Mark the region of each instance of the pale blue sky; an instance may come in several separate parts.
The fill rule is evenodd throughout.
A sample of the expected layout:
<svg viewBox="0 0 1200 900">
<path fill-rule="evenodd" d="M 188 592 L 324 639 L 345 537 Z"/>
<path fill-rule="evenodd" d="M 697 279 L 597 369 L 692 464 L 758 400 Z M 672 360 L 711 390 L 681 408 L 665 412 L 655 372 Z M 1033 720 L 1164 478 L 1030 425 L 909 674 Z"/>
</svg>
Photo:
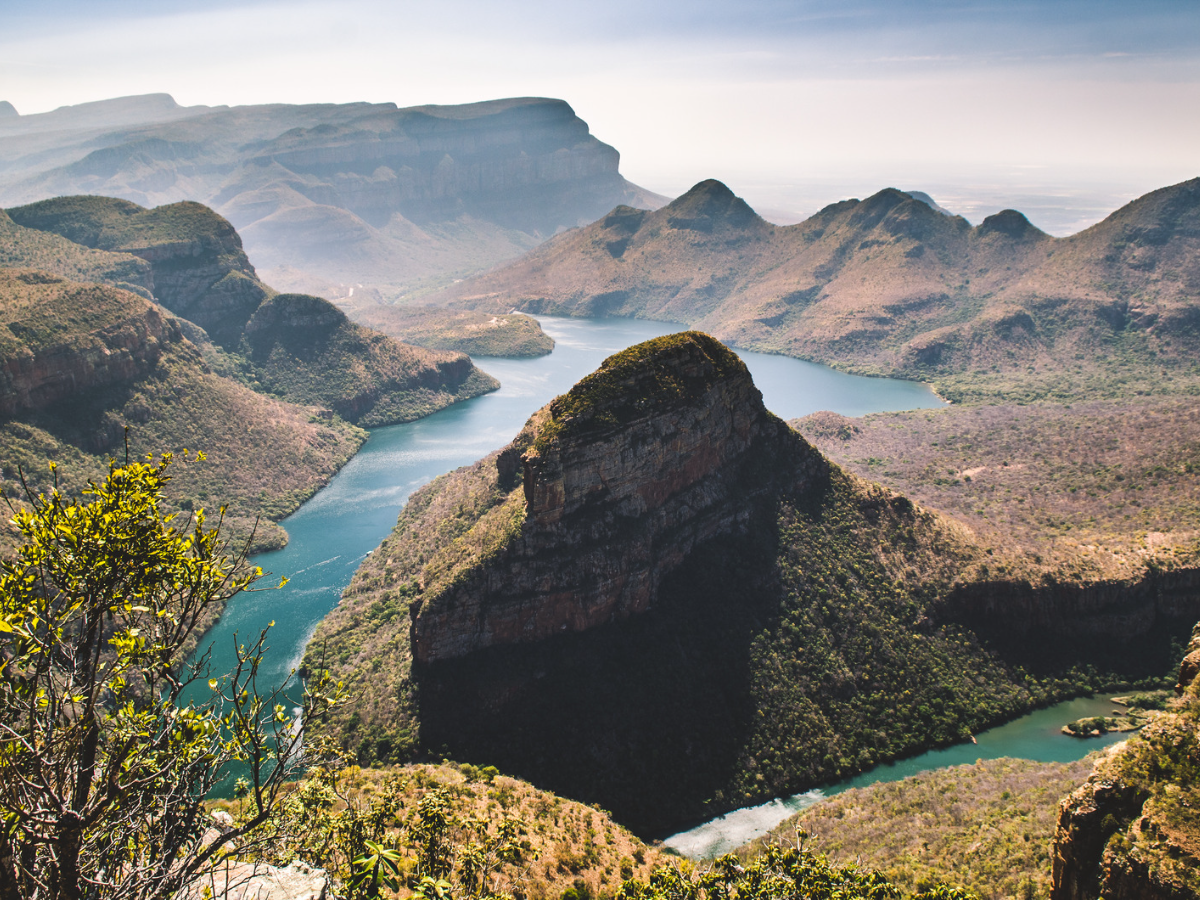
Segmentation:
<svg viewBox="0 0 1200 900">
<path fill-rule="evenodd" d="M 1200 2 L 1163 2 L 883 2 L 744 0 L 740 2 L 478 2 L 474 0 L 417 3 L 368 0 L 293 2 L 0 0 L 0 95 L 25 113 L 119 95 L 166 90 L 184 105 L 367 100 L 407 104 L 464 102 L 520 94 L 568 99 L 597 136 L 619 148 L 627 177 L 670 195 L 705 177 L 720 177 L 755 203 L 806 212 L 843 194 L 862 194 L 887 184 L 927 189 L 964 207 L 988 197 L 1049 195 L 1083 191 L 1119 199 L 1200 173 Z"/>
</svg>

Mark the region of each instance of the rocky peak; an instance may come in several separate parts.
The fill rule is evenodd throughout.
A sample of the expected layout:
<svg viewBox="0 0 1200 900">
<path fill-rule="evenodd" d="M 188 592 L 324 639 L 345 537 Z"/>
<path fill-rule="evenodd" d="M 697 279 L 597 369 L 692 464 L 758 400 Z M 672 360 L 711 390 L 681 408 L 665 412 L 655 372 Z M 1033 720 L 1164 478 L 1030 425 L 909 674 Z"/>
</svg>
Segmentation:
<svg viewBox="0 0 1200 900">
<path fill-rule="evenodd" d="M 720 181 L 710 179 L 699 183 L 664 208 L 668 223 L 674 228 L 704 232 L 726 228 L 741 229 L 766 224 L 749 205 Z"/>
<path fill-rule="evenodd" d="M 905 192 L 908 196 L 925 204 L 935 211 L 953 218 L 955 214 L 941 206 L 927 193 L 922 191 L 909 190 Z"/>
<path fill-rule="evenodd" d="M 537 413 L 516 441 L 495 457 L 499 485 L 513 485 L 495 518 L 462 545 L 489 546 L 487 552 L 456 565 L 434 559 L 422 573 L 422 602 L 413 620 L 414 657 L 423 664 L 461 656 L 493 645 L 539 641 L 567 631 L 581 631 L 632 616 L 651 608 L 660 582 L 701 542 L 745 528 L 753 503 L 781 479 L 801 482 L 823 468 L 820 456 L 764 408 L 760 394 L 741 360 L 716 340 L 699 332 L 686 332 L 642 343 L 608 359 L 599 370 Z M 499 541 L 493 537 L 500 528 L 509 529 Z"/>
<path fill-rule="evenodd" d="M 1031 224 L 1024 214 L 1012 209 L 1006 209 L 996 214 L 986 217 L 977 230 L 978 235 L 982 237 L 991 234 L 999 234 L 1017 240 L 1031 239 L 1038 240 L 1045 239 L 1049 236 Z"/>
<path fill-rule="evenodd" d="M 735 353 L 701 332 L 686 332 L 642 343 L 610 358 L 568 392 L 551 402 L 531 448 L 524 455 L 524 489 L 529 517 L 541 523 L 557 521 L 599 501 L 621 516 L 639 516 L 706 475 L 745 450 L 767 412 L 746 368 Z M 655 471 L 637 471 L 637 478 L 620 477 L 630 460 L 620 454 L 632 444 L 641 448 L 654 447 Z M 578 465 L 583 459 L 593 459 L 596 465 Z"/>
<path fill-rule="evenodd" d="M 0 101 L 0 118 L 14 118 L 19 117 L 19 114 L 15 107 L 8 101 Z"/>
<path fill-rule="evenodd" d="M 894 209 L 908 203 L 910 208 L 919 211 L 931 211 L 927 204 L 912 198 L 909 194 L 894 188 L 886 188 L 857 203 L 848 219 L 848 223 L 856 229 L 869 230 L 880 224 Z"/>
<path fill-rule="evenodd" d="M 326 334 L 348 321 L 346 315 L 329 301 L 316 296 L 301 294 L 280 294 L 263 301 L 246 325 L 245 334 L 253 345 L 258 336 L 262 335 L 273 339 L 282 333 L 311 331 Z"/>
<path fill-rule="evenodd" d="M 151 288 L 156 299 L 173 312 L 201 326 L 226 349 L 235 348 L 247 321 L 267 294 L 243 250 L 240 237 L 228 221 L 202 204 L 186 201 L 148 209 L 131 202 L 115 198 L 80 195 L 43 201 L 8 210 L 13 221 L 26 228 L 53 233 L 90 248 L 128 253 L 148 262 L 151 268 Z"/>
</svg>

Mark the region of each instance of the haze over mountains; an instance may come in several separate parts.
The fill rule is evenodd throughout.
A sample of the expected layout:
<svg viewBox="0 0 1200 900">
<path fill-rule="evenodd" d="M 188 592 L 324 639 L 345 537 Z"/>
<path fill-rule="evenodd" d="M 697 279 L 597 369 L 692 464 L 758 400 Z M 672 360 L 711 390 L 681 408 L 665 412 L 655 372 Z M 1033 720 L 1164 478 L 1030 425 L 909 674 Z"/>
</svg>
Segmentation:
<svg viewBox="0 0 1200 900">
<path fill-rule="evenodd" d="M 45 486 L 50 459 L 63 463 L 71 490 L 100 473 L 127 436 L 134 454 L 198 448 L 210 454 L 211 467 L 185 468 L 175 483 L 174 501 L 231 503 L 235 529 L 251 530 L 256 515 L 268 520 L 259 531 L 259 543 L 281 544 L 284 532 L 272 525 L 322 485 L 356 450 L 366 435 L 357 428 L 410 420 L 499 386 L 461 353 L 417 349 L 350 321 L 337 307 L 320 297 L 278 293 L 259 279 L 230 223 L 200 203 L 182 202 L 149 209 L 115 198 L 79 196 L 48 200 L 0 213 L 0 480 L 26 479 L 35 489 Z M 5 546 L 12 533 L 0 530 L 0 546 Z"/>
<path fill-rule="evenodd" d="M 866 199 L 838 202 L 796 226 L 779 227 L 766 222 L 721 182 L 705 181 L 657 212 L 618 207 L 593 225 L 558 236 L 511 265 L 446 288 L 435 298 L 458 306 L 585 316 L 625 315 L 684 322 L 740 346 L 786 353 L 865 372 L 933 380 L 955 393 L 954 375 L 968 371 L 1010 380 L 1015 371 L 1026 381 L 1127 353 L 1188 367 L 1200 332 L 1200 179 L 1151 192 L 1077 235 L 1057 240 L 1040 231 L 1016 210 L 1005 210 L 975 227 L 901 191 L 888 188 Z"/>
<path fill-rule="evenodd" d="M 270 284 L 334 296 L 349 292 L 343 283 L 374 283 L 394 287 L 457 271 L 473 271 L 520 254 L 558 231 L 592 221 L 616 205 L 657 206 L 666 200 L 627 182 L 618 172 L 619 153 L 593 136 L 565 101 L 536 98 L 519 98 L 455 106 L 425 106 L 399 110 L 394 104 L 363 103 L 229 107 L 179 107 L 169 95 L 154 94 L 65 107 L 42 115 L 0 115 L 0 206 L 13 206 L 57 196 L 84 193 L 120 197 L 148 207 L 190 199 L 210 205 L 239 229 L 249 256 Z"/>
</svg>

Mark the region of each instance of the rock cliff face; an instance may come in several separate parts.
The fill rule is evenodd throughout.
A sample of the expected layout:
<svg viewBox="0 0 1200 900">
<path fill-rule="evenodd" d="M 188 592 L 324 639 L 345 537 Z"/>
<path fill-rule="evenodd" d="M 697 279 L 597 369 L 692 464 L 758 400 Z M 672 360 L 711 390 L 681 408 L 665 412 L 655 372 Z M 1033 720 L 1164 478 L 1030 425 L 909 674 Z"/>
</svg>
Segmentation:
<svg viewBox="0 0 1200 900">
<path fill-rule="evenodd" d="M 1200 569 L 1182 568 L 1174 571 L 1153 571 L 1138 580 L 1118 580 L 1073 584 L 1031 584 L 1025 580 L 979 581 L 962 584 L 949 594 L 942 611 L 946 617 L 967 623 L 993 635 L 1024 639 L 1034 636 L 1059 640 L 1125 639 L 1145 634 L 1164 620 L 1183 620 L 1200 615 Z"/>
<path fill-rule="evenodd" d="M 181 331 L 176 320 L 165 318 L 152 303 L 124 291 L 100 285 L 74 285 L 56 276 L 17 270 L 0 270 L 0 294 L 6 295 L 2 320 L 10 339 L 0 338 L 0 416 L 11 416 L 41 409 L 83 392 L 144 376 L 158 362 L 166 345 L 181 341 Z M 61 328 L 55 320 L 62 309 L 74 321 L 84 320 L 84 329 Z"/>
<path fill-rule="evenodd" d="M 742 363 L 714 339 L 690 331 L 626 349 L 532 417 L 513 444 L 414 493 L 392 533 L 366 561 L 311 641 L 304 669 L 328 668 L 356 697 L 353 709 L 337 710 L 324 726 L 363 762 L 404 759 L 422 751 L 491 764 L 603 806 L 646 833 L 829 781 L 932 744 L 951 743 L 1057 695 L 1045 685 L 1070 683 L 1071 662 L 1050 654 L 1035 678 L 1025 660 L 980 639 L 991 637 L 938 615 L 955 585 L 992 560 L 964 528 L 916 506 L 905 497 L 847 475 L 766 410 Z"/>
<path fill-rule="evenodd" d="M 363 124 L 291 130 L 265 146 L 247 164 L 262 167 L 274 165 L 302 175 L 319 176 L 323 184 L 303 192 L 317 203 L 348 209 L 372 225 L 383 226 L 397 210 L 416 224 L 452 217 L 467 209 L 525 231 L 550 231 L 581 217 L 588 221 L 608 210 L 604 200 L 624 194 L 625 184 L 618 172 L 619 152 L 590 135 L 587 126 L 564 101 L 550 100 L 517 100 L 455 108 L 423 107 L 376 114 L 364 130 Z M 582 202 L 588 212 L 570 209 Z"/>
<path fill-rule="evenodd" d="M 379 425 L 412 420 L 455 402 L 495 389 L 499 383 L 477 369 L 462 353 L 429 351 L 401 344 L 383 334 L 350 322 L 336 306 L 319 297 L 294 294 L 279 295 L 258 279 L 230 222 L 200 204 L 185 201 L 148 210 L 126 200 L 78 195 L 44 201 L 10 211 L 14 240 L 28 245 L 32 236 L 61 238 L 84 253 L 129 260 L 148 267 L 137 289 L 180 316 L 189 337 L 201 342 L 213 340 L 249 368 L 268 390 L 293 402 L 324 406 L 356 424 Z"/>
<path fill-rule="evenodd" d="M 720 534 L 733 534 L 745 528 L 749 503 L 768 489 L 769 479 L 751 483 L 745 469 L 757 470 L 765 456 L 793 462 L 803 452 L 785 424 L 768 413 L 744 365 L 733 353 L 705 334 L 690 333 L 644 344 L 608 360 L 603 368 L 550 405 L 499 458 L 498 465 L 512 476 L 518 459 L 523 471 L 523 492 L 516 496 L 511 538 L 494 550 L 486 570 L 464 574 L 450 567 L 426 575 L 425 600 L 412 625 L 415 659 L 423 663 L 456 657 L 493 645 L 538 641 L 567 631 L 577 632 L 645 612 L 662 582 L 697 545 Z M 814 472 L 821 465 L 813 453 Z"/>
<path fill-rule="evenodd" d="M 1196 677 L 1200 664 L 1200 624 L 1196 626 L 1180 668 L 1177 704 L 1125 743 L 1114 745 L 1097 764 L 1090 780 L 1062 801 L 1052 853 L 1053 869 L 1052 900 L 1093 900 L 1101 896 L 1113 900 L 1192 900 L 1200 896 L 1200 814 L 1196 813 L 1200 792 L 1200 685 Z"/>
<path fill-rule="evenodd" d="M 104 197 L 61 197 L 9 210 L 12 220 L 23 227 L 54 233 L 89 248 L 130 254 L 149 263 L 151 272 L 146 286 L 165 307 L 205 329 L 216 342 L 234 350 L 250 317 L 270 292 L 258 279 L 242 248 L 241 239 L 230 223 L 200 203 L 182 202 L 147 210 L 129 201 Z"/>
</svg>

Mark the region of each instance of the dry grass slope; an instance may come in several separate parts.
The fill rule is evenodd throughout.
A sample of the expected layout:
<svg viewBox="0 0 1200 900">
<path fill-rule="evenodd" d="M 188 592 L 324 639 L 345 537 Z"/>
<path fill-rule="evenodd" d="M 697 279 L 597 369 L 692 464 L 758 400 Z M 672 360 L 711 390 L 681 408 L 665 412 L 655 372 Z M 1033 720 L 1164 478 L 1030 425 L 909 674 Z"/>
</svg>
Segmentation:
<svg viewBox="0 0 1200 900">
<path fill-rule="evenodd" d="M 914 892 L 940 880 L 968 888 L 984 900 L 1013 900 L 1049 896 L 1050 881 L 1050 846 L 1056 826 L 1059 800 L 1092 770 L 1094 757 L 1072 763 L 1039 763 L 1027 760 L 999 759 L 926 772 L 897 782 L 882 783 L 841 793 L 785 821 L 770 833 L 737 851 L 744 858 L 753 858 L 770 844 L 794 845 L 799 829 L 809 834 L 807 842 L 839 863 L 855 862 L 879 871 L 903 889 Z"/>
</svg>

